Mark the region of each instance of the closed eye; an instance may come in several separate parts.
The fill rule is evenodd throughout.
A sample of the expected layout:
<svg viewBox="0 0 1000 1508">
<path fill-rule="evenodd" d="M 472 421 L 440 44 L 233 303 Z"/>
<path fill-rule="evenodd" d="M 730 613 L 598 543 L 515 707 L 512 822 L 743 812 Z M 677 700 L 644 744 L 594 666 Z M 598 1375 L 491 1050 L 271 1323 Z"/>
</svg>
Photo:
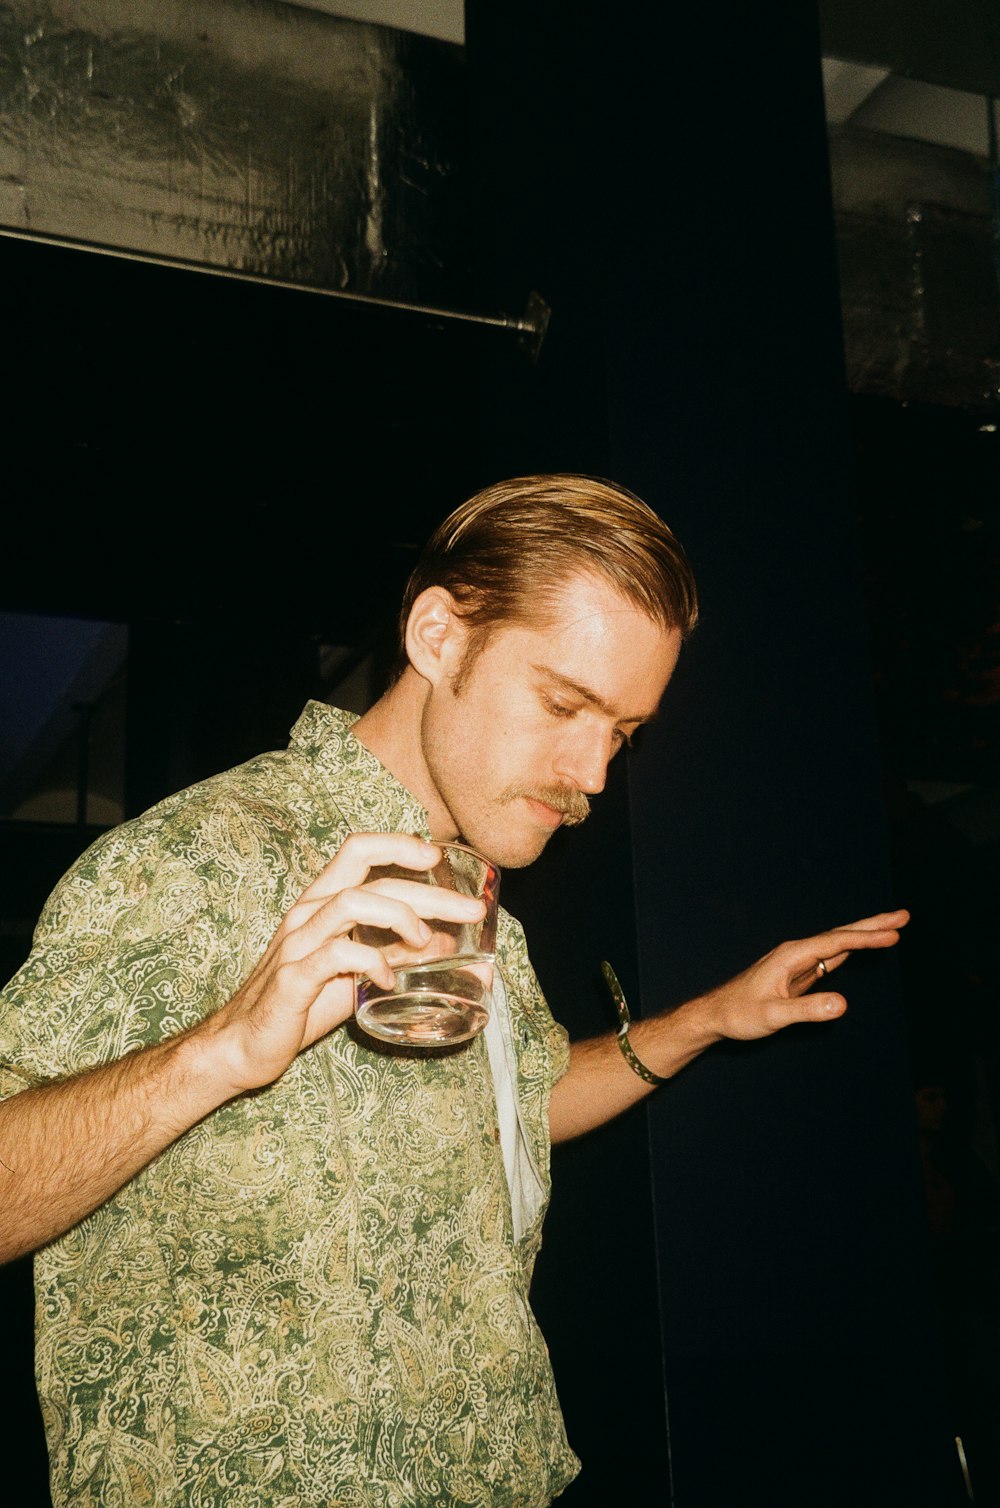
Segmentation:
<svg viewBox="0 0 1000 1508">
<path fill-rule="evenodd" d="M 579 709 L 575 707 L 569 706 L 555 701 L 543 692 L 542 697 L 542 703 L 546 710 L 553 716 L 566 718 L 575 716 Z"/>
<path fill-rule="evenodd" d="M 551 716 L 559 718 L 571 718 L 577 715 L 580 709 L 577 707 L 558 702 L 544 692 L 541 695 L 542 704 Z M 616 728 L 612 735 L 616 750 L 622 747 L 634 748 L 634 734 L 620 728 Z"/>
</svg>

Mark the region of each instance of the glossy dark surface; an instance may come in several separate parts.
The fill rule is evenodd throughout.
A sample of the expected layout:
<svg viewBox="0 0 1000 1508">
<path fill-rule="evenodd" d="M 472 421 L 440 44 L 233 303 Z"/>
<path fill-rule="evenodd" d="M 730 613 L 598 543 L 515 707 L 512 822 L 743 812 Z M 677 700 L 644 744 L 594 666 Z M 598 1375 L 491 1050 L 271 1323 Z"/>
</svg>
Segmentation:
<svg viewBox="0 0 1000 1508">
<path fill-rule="evenodd" d="M 0 9 L 0 226 L 319 287 L 431 299 L 440 294 L 456 263 L 450 225 L 461 140 L 462 49 L 452 44 L 265 0 L 193 0 L 165 7 L 152 0 L 100 0 L 83 8 L 64 0 L 9 0 Z"/>
</svg>

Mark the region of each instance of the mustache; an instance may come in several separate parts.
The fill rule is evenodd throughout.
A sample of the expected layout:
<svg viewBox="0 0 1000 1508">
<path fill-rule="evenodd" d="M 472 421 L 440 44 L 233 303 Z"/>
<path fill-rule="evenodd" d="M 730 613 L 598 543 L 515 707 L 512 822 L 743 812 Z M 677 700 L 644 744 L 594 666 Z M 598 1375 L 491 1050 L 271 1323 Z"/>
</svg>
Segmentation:
<svg viewBox="0 0 1000 1508">
<path fill-rule="evenodd" d="M 539 801 L 562 813 L 564 825 L 569 826 L 580 825 L 590 815 L 591 807 L 589 799 L 579 790 L 560 786 L 547 786 L 512 790 L 509 794 L 514 797 L 525 797 Z"/>
</svg>

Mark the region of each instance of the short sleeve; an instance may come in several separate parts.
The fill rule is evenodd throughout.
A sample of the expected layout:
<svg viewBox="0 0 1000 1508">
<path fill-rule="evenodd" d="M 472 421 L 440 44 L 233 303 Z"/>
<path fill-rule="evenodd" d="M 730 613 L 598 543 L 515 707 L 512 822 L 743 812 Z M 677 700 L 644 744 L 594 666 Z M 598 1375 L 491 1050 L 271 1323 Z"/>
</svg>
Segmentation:
<svg viewBox="0 0 1000 1508">
<path fill-rule="evenodd" d="M 498 961 L 504 972 L 514 1009 L 522 1024 L 522 1034 L 527 1051 L 525 1065 L 529 1077 L 543 1081 L 547 1093 L 569 1068 L 570 1047 L 568 1033 L 553 1017 L 529 958 L 524 933 L 520 923 L 508 913 L 501 911 L 498 928 Z"/>
<path fill-rule="evenodd" d="M 185 1030 L 229 999 L 262 953 L 275 926 L 272 892 L 281 891 L 289 869 L 283 857 L 267 850 L 267 826 L 232 800 L 177 806 L 176 802 L 103 835 L 69 870 L 49 898 L 36 929 L 31 955 L 0 996 L 0 1095 L 87 1070 Z"/>
</svg>

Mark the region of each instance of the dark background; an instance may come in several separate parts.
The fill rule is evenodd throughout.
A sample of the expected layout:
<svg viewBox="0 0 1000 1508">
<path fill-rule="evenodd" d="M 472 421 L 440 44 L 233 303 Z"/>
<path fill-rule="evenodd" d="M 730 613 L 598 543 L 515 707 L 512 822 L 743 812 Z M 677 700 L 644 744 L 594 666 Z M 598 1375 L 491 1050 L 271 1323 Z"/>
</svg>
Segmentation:
<svg viewBox="0 0 1000 1508">
<path fill-rule="evenodd" d="M 970 1371 L 969 1325 L 996 1325 L 996 1280 L 955 1301 L 955 1262 L 927 1230 L 913 1101 L 916 1083 L 945 1081 L 953 1108 L 952 1169 L 964 1190 L 980 1060 L 997 1081 L 996 972 L 990 947 L 996 840 L 969 839 L 912 796 L 912 780 L 995 787 L 996 462 L 982 414 L 849 394 L 844 378 L 817 26 L 807 6 L 706 12 L 662 48 L 644 6 L 625 5 L 609 38 L 599 6 L 469 6 L 470 261 L 483 308 L 516 308 L 538 287 L 554 314 L 537 366 L 503 333 L 333 305 L 314 296 L 0 239 L 0 307 L 16 374 L 5 404 L 4 610 L 101 618 L 129 624 L 126 812 L 262 748 L 282 745 L 305 697 L 328 694 L 319 652 L 325 643 L 380 649 L 416 546 L 454 503 L 497 477 L 535 469 L 595 470 L 637 488 L 679 532 L 701 583 L 704 615 L 655 727 L 618 767 L 590 825 L 555 841 L 537 868 L 505 877 L 505 899 L 524 922 L 556 1016 L 578 1037 L 612 1025 L 595 966 L 610 956 L 638 1014 L 689 998 L 783 939 L 900 903 L 915 915 L 897 958 L 858 961 L 839 977 L 851 1008 L 844 1021 L 706 1055 L 644 1109 L 554 1155 L 555 1193 L 534 1296 L 583 1472 L 567 1504 L 668 1503 L 687 1508 L 953 1505 L 966 1501 L 952 1437 L 964 1434 L 981 1502 L 998 1501 L 988 1374 Z M 4 974 L 25 955 L 27 919 L 91 831 L 4 823 Z M 18 1262 L 1 1273 L 16 1368 L 5 1426 L 38 1483 L 43 1459 L 28 1377 L 28 1264 Z M 967 1196 L 976 1274 L 995 1251 L 995 1216 L 978 1184 Z M 741 162 L 736 124 L 753 113 L 757 169 Z M 710 58 L 714 110 L 688 132 Z M 759 165 L 796 192 L 762 198 Z"/>
</svg>

